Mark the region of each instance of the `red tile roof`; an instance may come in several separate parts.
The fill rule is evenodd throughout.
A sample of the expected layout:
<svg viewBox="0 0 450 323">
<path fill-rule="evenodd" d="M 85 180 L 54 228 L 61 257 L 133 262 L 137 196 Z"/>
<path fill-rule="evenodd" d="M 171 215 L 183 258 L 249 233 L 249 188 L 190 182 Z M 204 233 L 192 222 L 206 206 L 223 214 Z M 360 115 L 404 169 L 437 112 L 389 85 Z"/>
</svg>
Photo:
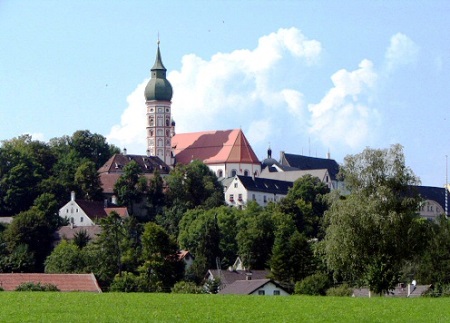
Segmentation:
<svg viewBox="0 0 450 323">
<path fill-rule="evenodd" d="M 0 274 L 0 286 L 6 291 L 14 291 L 20 284 L 30 282 L 44 284 L 52 284 L 57 286 L 59 290 L 63 292 L 72 291 L 95 292 L 101 292 L 101 290 L 94 275 L 92 274 L 53 274 L 31 273 L 12 273 L 8 274 Z"/>
<path fill-rule="evenodd" d="M 93 201 L 79 200 L 74 201 L 79 205 L 89 218 L 95 222 L 96 219 L 100 219 L 106 217 L 113 211 L 117 212 L 121 217 L 128 217 L 128 212 L 126 207 L 122 207 L 107 205 L 109 206 L 105 207 L 105 202 Z"/>
<path fill-rule="evenodd" d="M 172 139 L 172 145 L 177 163 L 183 164 L 187 164 L 195 159 L 200 160 L 206 164 L 241 163 L 260 164 L 259 160 L 251 147 L 242 130 L 238 129 L 232 130 L 198 132 L 192 133 L 176 134 Z"/>
</svg>

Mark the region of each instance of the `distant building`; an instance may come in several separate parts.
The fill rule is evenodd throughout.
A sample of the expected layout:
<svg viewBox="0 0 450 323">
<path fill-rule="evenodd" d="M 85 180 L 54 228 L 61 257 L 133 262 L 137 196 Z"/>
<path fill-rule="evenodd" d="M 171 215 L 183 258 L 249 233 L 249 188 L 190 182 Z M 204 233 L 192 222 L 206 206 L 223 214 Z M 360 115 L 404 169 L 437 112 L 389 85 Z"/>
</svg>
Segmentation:
<svg viewBox="0 0 450 323">
<path fill-rule="evenodd" d="M 70 201 L 63 206 L 59 211 L 59 216 L 64 219 L 68 219 L 71 226 L 92 226 L 98 224 L 99 220 L 108 216 L 112 212 L 116 212 L 123 218 L 129 217 L 128 212 L 126 207 L 120 207 L 115 204 L 110 203 L 106 201 L 105 202 L 81 200 L 75 200 L 75 192 L 72 192 Z"/>
<path fill-rule="evenodd" d="M 319 158 L 292 154 L 288 154 L 283 151 L 280 154 L 280 161 L 273 160 L 271 150 L 269 147 L 267 158 L 263 160 L 262 165 L 263 169 L 261 173 L 260 177 L 293 182 L 302 177 L 308 174 L 317 177 L 331 189 L 343 188 L 343 184 L 338 180 L 337 175 L 339 172 L 339 165 L 335 160 L 328 158 Z"/>
<path fill-rule="evenodd" d="M 252 279 L 250 280 L 239 280 L 235 281 L 219 291 L 218 294 L 228 294 L 251 295 L 261 295 L 288 296 L 290 295 L 286 290 L 273 280 L 269 279 Z"/>
<path fill-rule="evenodd" d="M 200 160 L 212 170 L 218 178 L 233 177 L 236 175 L 251 176 L 258 176 L 261 171 L 261 164 L 241 129 L 235 129 L 233 130 L 223 130 L 176 134 L 172 139 L 172 145 L 175 162 L 179 164 L 188 164 L 194 160 Z"/>
<path fill-rule="evenodd" d="M 446 200 L 447 202 L 447 208 L 450 201 L 450 196 L 449 192 L 447 188 L 434 187 L 426 186 L 417 186 L 418 193 L 424 200 L 421 205 L 419 211 L 421 216 L 430 220 L 435 220 L 441 215 L 446 214 L 448 217 L 448 208 L 446 211 Z M 447 199 L 445 198 L 447 194 Z"/>
<path fill-rule="evenodd" d="M 242 208 L 250 201 L 254 201 L 264 207 L 270 202 L 278 202 L 287 195 L 289 188 L 293 187 L 293 182 L 270 179 L 265 178 L 236 175 L 235 176 L 222 180 L 222 184 L 224 188 L 226 203 L 231 206 Z"/>
</svg>

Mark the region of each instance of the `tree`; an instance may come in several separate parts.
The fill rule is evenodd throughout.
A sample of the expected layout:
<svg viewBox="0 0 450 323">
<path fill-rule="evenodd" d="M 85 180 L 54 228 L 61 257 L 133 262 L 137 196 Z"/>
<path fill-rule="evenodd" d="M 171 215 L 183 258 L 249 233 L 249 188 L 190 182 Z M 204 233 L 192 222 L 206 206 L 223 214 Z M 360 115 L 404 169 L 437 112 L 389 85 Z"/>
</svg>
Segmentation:
<svg viewBox="0 0 450 323">
<path fill-rule="evenodd" d="M 167 178 L 168 190 L 166 197 L 167 199 L 167 205 L 163 216 L 157 217 L 157 222 L 163 226 L 171 235 L 178 236 L 178 224 L 185 212 L 190 209 L 198 208 L 209 209 L 224 205 L 224 199 L 223 188 L 214 173 L 204 164 L 197 160 L 187 165 L 177 165 Z"/>
<path fill-rule="evenodd" d="M 93 201 L 97 201 L 101 200 L 103 196 L 102 191 L 99 175 L 96 166 L 94 162 L 89 160 L 85 160 L 76 170 L 74 179 L 76 185 L 80 188 L 83 197 L 87 200 Z"/>
<path fill-rule="evenodd" d="M 401 145 L 393 145 L 389 149 L 377 150 L 367 148 L 360 154 L 347 156 L 341 171 L 346 187 L 350 190 L 350 194 L 344 198 L 335 198 L 332 202 L 331 208 L 326 213 L 327 226 L 325 241 L 325 248 L 327 263 L 335 276 L 360 285 L 368 285 L 373 292 L 380 294 L 384 293 L 395 287 L 400 275 L 403 262 L 423 250 L 425 242 L 421 234 L 424 228 L 424 219 L 420 219 L 417 212 L 420 200 L 412 185 L 418 184 L 418 180 L 410 169 L 406 167 Z"/>
<path fill-rule="evenodd" d="M 238 230 L 237 241 L 239 253 L 246 267 L 250 269 L 265 269 L 268 265 L 267 263 L 271 256 L 271 252 L 274 241 L 274 231 L 273 210 L 269 208 L 264 209 L 255 202 L 251 201 L 243 212 L 237 223 Z"/>
<path fill-rule="evenodd" d="M 150 179 L 147 191 L 147 198 L 148 218 L 150 221 L 154 221 L 158 215 L 162 215 L 163 213 L 165 202 L 165 196 L 163 190 L 164 189 L 163 180 L 158 169 L 156 168 L 151 179 Z"/>
<path fill-rule="evenodd" d="M 85 257 L 83 255 L 83 251 L 79 248 L 73 243 L 65 240 L 62 240 L 55 248 L 52 252 L 47 258 L 45 262 L 45 273 L 83 273 L 87 272 L 86 269 Z"/>
<path fill-rule="evenodd" d="M 289 191 L 287 195 L 280 203 L 280 208 L 283 213 L 289 214 L 293 217 L 296 226 L 298 230 L 310 238 L 316 238 L 320 236 L 322 225 L 323 215 L 327 208 L 325 197 L 330 191 L 327 185 L 318 178 L 310 175 L 305 175 L 294 182 L 293 186 Z"/>
<path fill-rule="evenodd" d="M 150 222 L 144 225 L 144 231 L 142 237 L 142 259 L 143 263 L 139 269 L 141 277 L 145 285 L 145 291 L 156 292 L 169 292 L 175 283 L 182 278 L 184 271 L 184 263 L 178 260 L 177 253 L 177 245 L 162 227 L 152 222 Z"/>
<path fill-rule="evenodd" d="M 141 177 L 142 172 L 139 165 L 134 161 L 132 161 L 123 168 L 123 174 L 119 178 L 116 183 L 114 187 L 114 191 L 118 198 L 119 204 L 126 205 L 130 214 L 133 214 L 134 208 L 135 203 L 139 203 L 142 199 L 143 195 L 147 188 L 147 182 L 145 177 Z"/>
</svg>

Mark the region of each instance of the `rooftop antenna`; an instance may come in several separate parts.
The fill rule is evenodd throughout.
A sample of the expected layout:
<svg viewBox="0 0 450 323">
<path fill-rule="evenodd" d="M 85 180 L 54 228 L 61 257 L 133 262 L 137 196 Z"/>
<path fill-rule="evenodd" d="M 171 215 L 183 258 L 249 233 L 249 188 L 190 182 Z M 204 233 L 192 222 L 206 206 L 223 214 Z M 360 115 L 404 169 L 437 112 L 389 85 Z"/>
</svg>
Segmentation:
<svg viewBox="0 0 450 323">
<path fill-rule="evenodd" d="M 311 151 L 310 140 L 310 136 L 308 139 L 308 155 L 311 156 Z"/>
</svg>

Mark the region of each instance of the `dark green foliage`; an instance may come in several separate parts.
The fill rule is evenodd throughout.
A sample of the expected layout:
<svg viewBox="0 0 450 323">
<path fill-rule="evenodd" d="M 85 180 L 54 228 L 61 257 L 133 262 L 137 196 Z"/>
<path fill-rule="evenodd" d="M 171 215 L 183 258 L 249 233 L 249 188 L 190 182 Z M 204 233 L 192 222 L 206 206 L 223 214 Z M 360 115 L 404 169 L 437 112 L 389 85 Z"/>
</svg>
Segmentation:
<svg viewBox="0 0 450 323">
<path fill-rule="evenodd" d="M 132 161 L 123 168 L 123 173 L 117 181 L 114 187 L 114 191 L 118 198 L 119 204 L 127 206 L 129 214 L 134 214 L 134 204 L 141 202 L 144 193 L 147 189 L 147 181 L 145 177 L 141 176 L 142 172 L 140 166 L 134 161 Z"/>
<path fill-rule="evenodd" d="M 91 238 L 87 232 L 86 230 L 80 230 L 74 234 L 73 243 L 80 249 L 82 249 L 90 242 Z"/>
<path fill-rule="evenodd" d="M 98 201 L 102 200 L 103 195 L 99 175 L 96 166 L 94 162 L 89 160 L 85 160 L 76 170 L 74 179 L 76 184 L 81 191 L 83 199 L 93 201 Z"/>
<path fill-rule="evenodd" d="M 69 242 L 63 239 L 55 248 L 52 252 L 47 258 L 45 262 L 45 273 L 88 273 L 87 264 L 87 257 L 85 252 L 72 242 Z"/>
<path fill-rule="evenodd" d="M 203 287 L 199 286 L 192 282 L 180 281 L 175 284 L 172 288 L 171 292 L 177 294 L 202 294 L 205 292 L 204 291 Z"/>
<path fill-rule="evenodd" d="M 32 282 L 27 282 L 19 285 L 15 290 L 16 291 L 23 291 L 30 292 L 28 291 L 48 292 L 58 292 L 59 290 L 56 285 L 50 284 L 41 284 L 40 282 L 36 283 Z"/>
<path fill-rule="evenodd" d="M 295 294 L 310 295 L 325 295 L 327 290 L 330 285 L 330 280 L 327 274 L 321 273 L 319 272 L 307 277 L 300 281 L 295 284 Z"/>
<path fill-rule="evenodd" d="M 423 294 L 423 296 L 430 297 L 450 297 L 450 284 L 442 284 L 438 283 L 438 284 L 432 286 L 428 291 Z"/>
<path fill-rule="evenodd" d="M 157 222 L 163 226 L 171 235 L 178 236 L 178 224 L 186 211 L 190 209 L 198 208 L 209 209 L 224 205 L 224 199 L 223 188 L 214 173 L 204 164 L 199 161 L 194 161 L 187 165 L 177 165 L 170 175 L 166 179 L 168 187 L 167 198 L 167 205 L 163 217 L 158 217 Z"/>
<path fill-rule="evenodd" d="M 336 287 L 329 288 L 326 292 L 326 296 L 341 297 L 348 297 L 352 296 L 353 292 L 353 290 L 349 285 L 344 283 L 345 284 L 340 285 Z"/>
<path fill-rule="evenodd" d="M 165 196 L 163 190 L 164 183 L 162 178 L 158 169 L 156 168 L 151 179 L 150 179 L 146 194 L 147 198 L 147 207 L 148 211 L 147 220 L 151 221 L 155 221 L 156 217 L 163 214 L 165 203 Z"/>
<path fill-rule="evenodd" d="M 287 195 L 280 203 L 281 212 L 291 215 L 299 232 L 303 233 L 309 238 L 313 238 L 322 237 L 323 233 L 321 230 L 323 219 L 323 215 L 327 208 L 327 204 L 324 198 L 324 196 L 330 192 L 329 187 L 318 178 L 310 175 L 305 175 L 294 182 L 293 186 L 289 191 Z"/>
<path fill-rule="evenodd" d="M 270 258 L 274 241 L 274 229 L 273 210 L 268 209 L 264 209 L 255 202 L 248 203 L 247 208 L 242 212 L 241 216 L 238 220 L 237 226 L 238 228 L 237 241 L 239 253 L 247 269 L 265 269 Z"/>
<path fill-rule="evenodd" d="M 120 275 L 118 274 L 115 276 L 113 281 L 110 286 L 109 291 L 114 292 L 142 292 L 141 288 L 143 284 L 140 277 L 132 273 L 124 271 Z"/>
<path fill-rule="evenodd" d="M 430 233 L 428 241 L 428 245 L 424 254 L 415 259 L 418 264 L 418 269 L 415 277 L 422 283 L 429 283 L 443 285 L 450 284 L 450 221 L 443 215 L 438 219 L 437 223 L 430 223 Z"/>
<path fill-rule="evenodd" d="M 216 278 L 212 280 L 207 280 L 204 285 L 205 293 L 212 294 L 217 294 L 221 285 L 221 282 L 219 278 Z"/>
</svg>

